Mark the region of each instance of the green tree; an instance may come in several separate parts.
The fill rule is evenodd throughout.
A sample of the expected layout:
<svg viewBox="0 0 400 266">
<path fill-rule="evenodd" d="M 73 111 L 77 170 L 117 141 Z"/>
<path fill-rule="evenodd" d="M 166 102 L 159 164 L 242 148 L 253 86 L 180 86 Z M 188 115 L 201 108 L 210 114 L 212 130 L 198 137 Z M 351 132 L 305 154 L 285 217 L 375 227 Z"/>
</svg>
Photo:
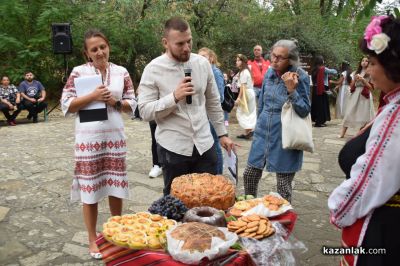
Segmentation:
<svg viewBox="0 0 400 266">
<path fill-rule="evenodd" d="M 345 59 L 356 64 L 360 56 L 357 44 L 369 19 L 369 15 L 384 11 L 374 8 L 380 0 L 245 0 L 221 0 L 209 1 L 187 0 L 11 0 L 0 2 L 0 74 L 9 75 L 14 83 L 18 83 L 22 80 L 24 71 L 29 70 L 33 71 L 46 87 L 51 97 L 58 99 L 62 90 L 64 72 L 62 55 L 53 55 L 51 24 L 63 22 L 71 23 L 74 48 L 73 53 L 67 56 L 69 68 L 83 63 L 82 48 L 84 32 L 90 28 L 97 28 L 103 31 L 111 42 L 111 52 L 110 61 L 125 66 L 131 74 L 135 84 L 139 82 L 143 69 L 149 61 L 161 54 L 163 50 L 161 43 L 163 25 L 166 19 L 173 16 L 180 16 L 186 19 L 191 25 L 193 37 L 193 53 L 203 46 L 214 49 L 218 54 L 224 70 L 235 68 L 235 54 L 241 53 L 251 57 L 254 44 L 261 44 L 266 52 L 279 39 L 297 38 L 301 54 L 306 55 L 322 54 L 333 67 Z M 389 6 L 389 10 L 399 11 Z"/>
</svg>

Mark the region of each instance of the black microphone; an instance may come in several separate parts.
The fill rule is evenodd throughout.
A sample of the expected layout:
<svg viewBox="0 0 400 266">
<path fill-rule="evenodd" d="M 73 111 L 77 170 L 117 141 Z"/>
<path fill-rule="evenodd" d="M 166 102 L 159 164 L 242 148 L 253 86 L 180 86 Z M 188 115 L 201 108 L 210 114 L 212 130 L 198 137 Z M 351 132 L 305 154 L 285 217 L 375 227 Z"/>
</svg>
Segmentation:
<svg viewBox="0 0 400 266">
<path fill-rule="evenodd" d="M 191 77 L 191 75 L 192 69 L 190 67 L 186 67 L 185 69 L 184 67 L 184 73 L 185 77 Z M 186 103 L 188 104 L 192 104 L 192 97 L 193 96 L 189 95 L 187 96 L 186 97 Z"/>
</svg>

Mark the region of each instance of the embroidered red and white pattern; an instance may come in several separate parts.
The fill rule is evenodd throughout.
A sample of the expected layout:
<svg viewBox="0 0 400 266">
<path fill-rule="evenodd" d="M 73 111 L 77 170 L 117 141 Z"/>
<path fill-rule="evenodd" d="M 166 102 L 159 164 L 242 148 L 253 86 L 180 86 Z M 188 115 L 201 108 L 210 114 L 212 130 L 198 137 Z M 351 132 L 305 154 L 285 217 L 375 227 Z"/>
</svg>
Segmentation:
<svg viewBox="0 0 400 266">
<path fill-rule="evenodd" d="M 117 179 L 113 179 L 109 178 L 110 179 L 104 179 L 98 182 L 96 182 L 90 185 L 91 184 L 85 185 L 86 184 L 81 184 L 79 185 L 79 189 L 80 191 L 86 193 L 84 192 L 91 194 L 89 193 L 94 193 L 98 191 L 107 187 L 112 187 L 121 188 L 123 189 L 128 188 L 128 182 L 124 180 L 122 181 L 121 181 Z"/>
<path fill-rule="evenodd" d="M 389 115 L 386 116 L 382 127 L 380 128 L 378 136 L 372 148 L 369 152 L 366 160 L 359 175 L 344 199 L 335 212 L 336 219 L 342 219 L 359 199 L 362 195 L 365 189 L 368 185 L 370 180 L 374 174 L 374 170 L 375 170 L 387 145 L 388 140 L 390 140 L 393 132 L 394 128 L 398 126 L 399 121 L 400 117 L 399 113 L 400 111 L 400 107 L 395 105 L 391 107 L 392 110 L 388 111 Z"/>
<path fill-rule="evenodd" d="M 87 156 L 75 156 L 75 160 L 79 161 L 90 160 L 107 156 L 110 157 L 121 157 L 126 155 L 126 152 L 111 152 L 107 153 L 103 153 Z"/>
<path fill-rule="evenodd" d="M 103 172 L 104 171 L 119 173 L 127 171 L 126 170 L 125 161 L 125 157 L 119 158 L 107 157 L 103 157 L 96 160 L 88 161 L 77 161 L 75 167 L 75 174 L 78 175 L 85 176 L 89 176 L 96 175 Z"/>
<path fill-rule="evenodd" d="M 386 203 L 396 192 L 400 190 L 400 166 L 397 159 L 400 158 L 400 150 L 397 148 L 400 141 L 400 88 L 388 93 L 385 99 L 389 102 L 382 109 L 374 121 L 366 145 L 366 153 L 358 158 L 351 170 L 351 178 L 342 182 L 342 184 L 333 191 L 328 200 L 328 205 L 331 212 L 331 222 L 343 230 L 342 236 L 343 246 L 361 246 L 368 228 L 370 219 L 373 214 L 375 209 Z M 352 256 L 348 255 L 343 257 L 341 261 L 342 265 L 353 265 L 357 264 L 357 256 Z"/>
<path fill-rule="evenodd" d="M 75 174 L 71 191 L 71 201 L 81 200 L 85 204 L 93 204 L 107 196 L 112 196 L 120 198 L 129 198 L 128 182 L 126 170 L 126 156 L 127 146 L 124 131 L 124 126 L 121 114 L 112 107 L 107 104 L 107 110 L 108 120 L 84 123 L 80 123 L 78 115 L 75 119 Z M 106 71 L 106 76 L 104 83 L 115 99 L 122 99 L 130 104 L 133 112 L 137 105 L 131 80 L 128 71 L 124 68 L 110 63 Z M 75 78 L 86 77 L 95 75 L 99 73 L 90 62 L 74 68 L 64 88 L 61 102 L 63 111 L 65 115 L 69 115 L 68 109 L 71 103 L 77 96 L 74 82 Z"/>
<path fill-rule="evenodd" d="M 118 149 L 125 148 L 126 146 L 126 141 L 124 140 L 118 140 L 116 141 L 108 141 L 96 142 L 88 143 L 90 142 L 84 143 L 76 143 L 75 146 L 75 150 L 78 151 L 84 152 L 85 151 L 99 151 L 109 149 Z"/>
<path fill-rule="evenodd" d="M 77 133 L 83 134 L 87 134 L 102 133 L 110 133 L 115 132 L 124 131 L 124 130 L 123 126 L 122 128 L 111 129 L 103 130 L 93 130 L 89 129 L 83 130 L 76 130 Z"/>
<path fill-rule="evenodd" d="M 97 174 L 90 177 L 85 176 L 81 175 L 75 175 L 76 179 L 77 179 L 81 182 L 84 180 L 88 181 L 92 181 L 100 178 L 101 177 L 107 176 L 111 176 L 111 175 L 115 177 L 122 177 L 126 176 L 126 173 L 124 172 L 119 173 L 112 171 L 104 171 L 102 172 Z"/>
</svg>

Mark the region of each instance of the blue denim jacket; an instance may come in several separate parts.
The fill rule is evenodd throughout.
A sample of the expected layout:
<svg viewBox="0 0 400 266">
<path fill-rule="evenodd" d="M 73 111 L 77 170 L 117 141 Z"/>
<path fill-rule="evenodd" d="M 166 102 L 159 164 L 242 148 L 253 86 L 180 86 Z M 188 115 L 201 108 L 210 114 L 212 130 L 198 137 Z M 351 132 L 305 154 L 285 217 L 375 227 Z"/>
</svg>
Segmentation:
<svg viewBox="0 0 400 266">
<path fill-rule="evenodd" d="M 324 77 L 324 84 L 325 86 L 329 86 L 329 75 L 336 75 L 337 73 L 338 72 L 334 69 L 330 69 L 326 67 L 325 66 Z"/>
<path fill-rule="evenodd" d="M 274 69 L 270 68 L 264 78 L 260 94 L 258 106 L 258 117 L 253 140 L 248 159 L 248 165 L 260 169 L 265 168 L 268 172 L 287 173 L 297 172 L 301 169 L 303 158 L 303 151 L 297 150 L 290 150 L 282 148 L 281 110 L 283 105 L 287 100 L 291 101 L 295 111 L 301 117 L 306 117 L 311 111 L 309 96 L 310 91 L 309 78 L 308 74 L 302 69 L 298 68 L 299 80 L 297 88 L 291 95 L 287 95 L 287 89 L 282 79 L 276 73 Z M 297 67 L 290 67 L 288 71 L 296 72 Z"/>
<path fill-rule="evenodd" d="M 212 69 L 215 79 L 218 89 L 220 96 L 220 102 L 222 103 L 224 100 L 224 95 L 225 83 L 223 75 L 221 71 L 216 65 L 212 64 Z"/>
</svg>

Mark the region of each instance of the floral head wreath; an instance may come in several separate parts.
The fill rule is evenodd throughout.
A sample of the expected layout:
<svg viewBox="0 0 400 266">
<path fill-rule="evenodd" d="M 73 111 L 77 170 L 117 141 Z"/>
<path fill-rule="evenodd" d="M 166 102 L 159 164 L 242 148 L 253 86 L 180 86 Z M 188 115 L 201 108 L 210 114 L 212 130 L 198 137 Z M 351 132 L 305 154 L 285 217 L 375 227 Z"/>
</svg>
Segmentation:
<svg viewBox="0 0 400 266">
<path fill-rule="evenodd" d="M 370 23 L 369 24 L 366 28 L 364 34 L 364 40 L 366 40 L 367 45 L 368 49 L 375 51 L 376 54 L 379 54 L 383 52 L 388 46 L 389 40 L 390 42 L 390 37 L 386 34 L 382 32 L 381 22 L 390 17 L 386 16 L 373 16 Z"/>
</svg>

